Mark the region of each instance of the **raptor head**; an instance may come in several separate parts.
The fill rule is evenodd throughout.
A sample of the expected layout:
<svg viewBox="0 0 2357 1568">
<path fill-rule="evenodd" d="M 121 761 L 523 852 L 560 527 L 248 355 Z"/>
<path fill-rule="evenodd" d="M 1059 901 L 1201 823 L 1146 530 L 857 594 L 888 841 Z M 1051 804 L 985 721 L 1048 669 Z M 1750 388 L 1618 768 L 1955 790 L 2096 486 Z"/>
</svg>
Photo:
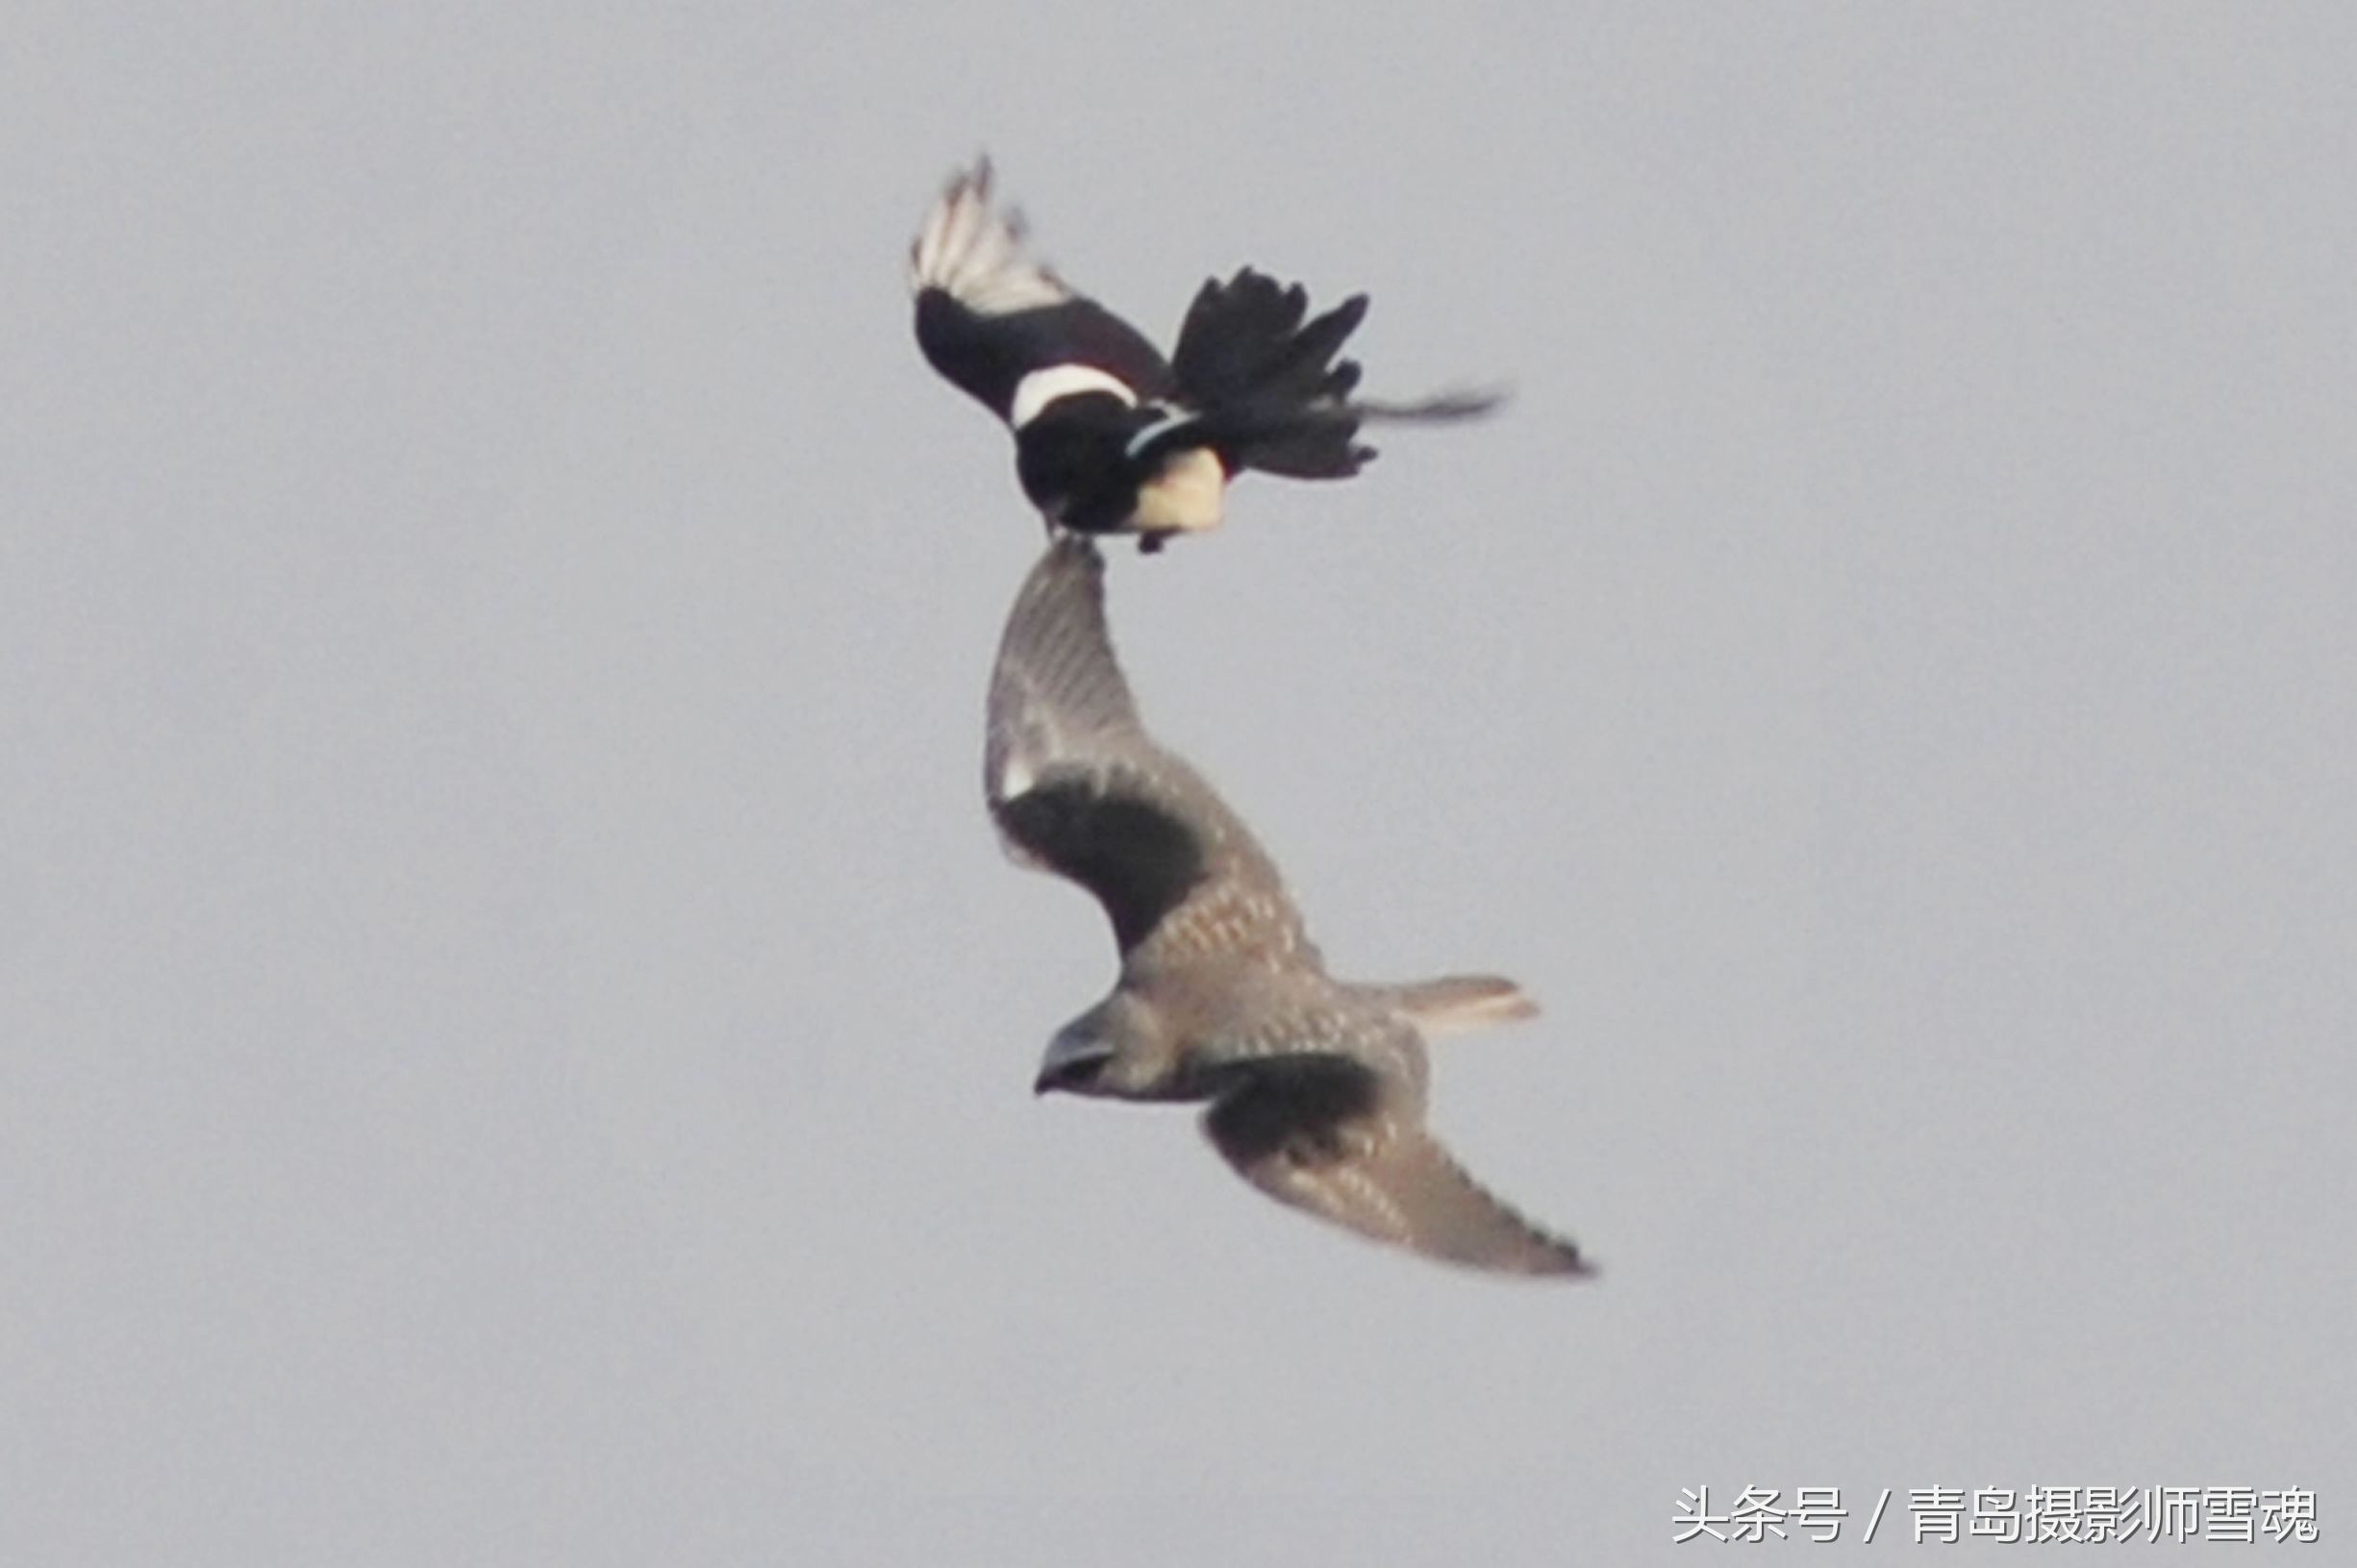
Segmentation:
<svg viewBox="0 0 2357 1568">
<path fill-rule="evenodd" d="M 1055 1091 L 1088 1095 L 1107 1092 L 1099 1083 L 1116 1057 L 1113 1045 L 1068 1026 L 1052 1038 L 1045 1052 L 1034 1085 L 1036 1095 Z"/>
<path fill-rule="evenodd" d="M 1088 1096 L 1125 1099 L 1171 1099 L 1175 1066 L 1164 1028 L 1154 1010 L 1127 993 L 1117 992 L 1060 1029 L 1047 1045 L 1034 1085 L 1036 1094 L 1059 1091 Z"/>
</svg>

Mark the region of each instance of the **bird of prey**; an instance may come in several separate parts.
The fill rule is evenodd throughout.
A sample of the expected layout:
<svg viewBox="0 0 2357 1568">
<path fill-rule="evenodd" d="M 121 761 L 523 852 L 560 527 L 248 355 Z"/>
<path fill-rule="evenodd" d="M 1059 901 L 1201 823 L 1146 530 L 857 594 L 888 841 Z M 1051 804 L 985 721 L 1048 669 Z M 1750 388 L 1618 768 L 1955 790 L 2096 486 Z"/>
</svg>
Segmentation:
<svg viewBox="0 0 2357 1568">
<path fill-rule="evenodd" d="M 1059 1030 L 1045 1051 L 1034 1088 L 1137 1101 L 1210 1102 L 1202 1123 L 1214 1146 L 1241 1176 L 1271 1197 L 1367 1236 L 1462 1265 L 1523 1275 L 1579 1276 L 1592 1272 L 1573 1243 L 1537 1228 L 1474 1182 L 1425 1130 L 1427 1035 L 1525 1017 L 1537 1008 L 1510 980 L 1464 975 L 1408 984 L 1359 984 L 1331 979 L 1269 858 L 1200 775 L 1146 734 L 1110 643 L 1103 609 L 1102 561 L 1091 540 L 1068 533 L 1053 538 L 1014 602 L 991 680 L 985 764 L 986 799 L 1011 857 L 1081 884 L 1104 906 L 1120 952 L 1120 976 L 1110 995 Z"/>
<path fill-rule="evenodd" d="M 1137 329 L 1070 286 L 1028 252 L 1021 213 L 993 202 L 988 159 L 951 178 L 911 248 L 918 346 L 938 372 L 1005 419 L 1016 436 L 1017 479 L 1052 528 L 1138 535 L 1148 551 L 1177 534 L 1209 530 L 1221 521 L 1226 482 L 1246 468 L 1307 480 L 1354 475 L 1375 452 L 1356 439 L 1363 421 L 1454 421 L 1487 412 L 1498 400 L 1494 394 L 1451 394 L 1405 405 L 1355 400 L 1360 365 L 1335 357 L 1367 312 L 1364 294 L 1307 320 L 1307 294 L 1248 267 L 1203 285 L 1187 314 L 1168 361 Z"/>
</svg>

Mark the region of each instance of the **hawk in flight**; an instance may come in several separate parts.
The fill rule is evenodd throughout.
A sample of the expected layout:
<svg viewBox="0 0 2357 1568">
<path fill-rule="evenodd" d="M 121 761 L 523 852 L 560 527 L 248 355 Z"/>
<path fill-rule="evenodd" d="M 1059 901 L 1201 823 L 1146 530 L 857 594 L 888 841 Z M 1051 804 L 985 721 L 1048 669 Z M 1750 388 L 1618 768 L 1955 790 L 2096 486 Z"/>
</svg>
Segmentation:
<svg viewBox="0 0 2357 1568">
<path fill-rule="evenodd" d="M 1149 552 L 1174 535 L 1217 527 L 1228 479 L 1247 469 L 1304 479 L 1348 478 L 1376 454 L 1356 437 L 1365 421 L 1452 421 L 1483 414 L 1499 401 L 1494 393 L 1451 394 L 1405 405 L 1354 399 L 1361 366 L 1336 356 L 1367 312 L 1365 294 L 1311 318 L 1305 291 L 1245 267 L 1225 283 L 1206 281 L 1187 314 L 1168 361 L 1134 327 L 1070 286 L 1028 253 L 1021 213 L 992 201 L 990 165 L 984 160 L 954 176 L 927 216 L 911 251 L 918 346 L 936 370 L 1003 418 L 1015 434 L 1018 481 L 1050 525 L 1086 532 L 1136 534 Z"/>
<path fill-rule="evenodd" d="M 1091 540 L 1060 534 L 1029 575 L 1011 610 L 990 688 L 985 771 L 987 803 L 1012 857 L 1080 884 L 1105 908 L 1121 956 L 1114 991 L 1052 1036 L 1035 1089 L 1139 1101 L 1209 1102 L 1202 1125 L 1216 1149 L 1243 1178 L 1271 1197 L 1365 1235 L 1461 1265 L 1524 1275 L 1579 1276 L 1592 1272 L 1573 1243 L 1533 1225 L 1474 1182 L 1425 1130 L 1427 1035 L 1530 1016 L 1537 1008 L 1510 980 L 1463 975 L 1409 984 L 1356 984 L 1330 977 L 1269 858 L 1204 779 L 1146 734 L 1110 643 L 1103 607 L 1102 561 Z"/>
</svg>

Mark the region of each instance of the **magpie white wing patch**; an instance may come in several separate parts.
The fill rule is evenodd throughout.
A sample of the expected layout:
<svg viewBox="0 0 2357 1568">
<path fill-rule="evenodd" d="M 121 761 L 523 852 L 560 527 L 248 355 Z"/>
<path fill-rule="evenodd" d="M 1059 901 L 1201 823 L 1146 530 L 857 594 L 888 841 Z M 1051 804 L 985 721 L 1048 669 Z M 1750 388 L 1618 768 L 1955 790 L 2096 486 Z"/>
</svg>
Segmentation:
<svg viewBox="0 0 2357 1568">
<path fill-rule="evenodd" d="M 991 195 L 992 171 L 987 158 L 953 177 L 928 214 L 911 250 L 911 285 L 913 292 L 938 287 L 978 314 L 996 315 L 1065 303 L 1075 295 L 1051 269 L 1028 255 L 1028 228 L 1019 211 L 995 204 Z"/>
</svg>

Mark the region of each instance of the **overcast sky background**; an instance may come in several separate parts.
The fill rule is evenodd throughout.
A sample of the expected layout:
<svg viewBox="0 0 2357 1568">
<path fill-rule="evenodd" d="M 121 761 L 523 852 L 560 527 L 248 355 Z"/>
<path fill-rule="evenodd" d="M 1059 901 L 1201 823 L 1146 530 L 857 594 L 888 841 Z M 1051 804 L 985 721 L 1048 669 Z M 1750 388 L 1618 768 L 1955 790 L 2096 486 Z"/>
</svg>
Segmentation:
<svg viewBox="0 0 2357 1568">
<path fill-rule="evenodd" d="M 1905 1555 L 1896 1509 L 1872 1549 L 1850 1542 L 1880 1487 L 2211 1484 L 2316 1488 L 2327 1542 L 2357 1531 L 2350 1050 L 2357 1018 L 2357 26 L 2340 6 L 1947 7 L 804 5 L 13 8 L 0 85 L 0 1560 L 20 1564 L 1652 1562 L 1746 1549 L 1669 1545 L 1680 1487 L 1843 1485 L 1845 1544 L 1748 1548 L 1780 1556 Z M 1040 1046 L 1111 980 L 1110 939 L 1084 895 L 1003 860 L 978 799 L 983 692 L 1002 612 L 1040 545 L 1000 429 L 923 366 L 909 333 L 904 247 L 944 174 L 986 146 L 1066 275 L 1164 336 L 1203 276 L 1248 261 L 1376 305 L 1357 345 L 1377 393 L 1503 378 L 1516 400 L 1485 427 L 1401 435 L 1349 485 L 1240 485 L 1222 535 L 1112 563 L 1115 630 L 1152 725 L 1209 772 L 1277 855 L 1337 968 L 1370 979 L 1495 967 L 1548 1004 L 1538 1023 L 1437 1048 L 1435 1125 L 1480 1176 L 1603 1260 L 1598 1285 L 1501 1284 L 1370 1247 L 1266 1203 L 1216 1161 L 1186 1112 L 1031 1097 Z"/>
</svg>

